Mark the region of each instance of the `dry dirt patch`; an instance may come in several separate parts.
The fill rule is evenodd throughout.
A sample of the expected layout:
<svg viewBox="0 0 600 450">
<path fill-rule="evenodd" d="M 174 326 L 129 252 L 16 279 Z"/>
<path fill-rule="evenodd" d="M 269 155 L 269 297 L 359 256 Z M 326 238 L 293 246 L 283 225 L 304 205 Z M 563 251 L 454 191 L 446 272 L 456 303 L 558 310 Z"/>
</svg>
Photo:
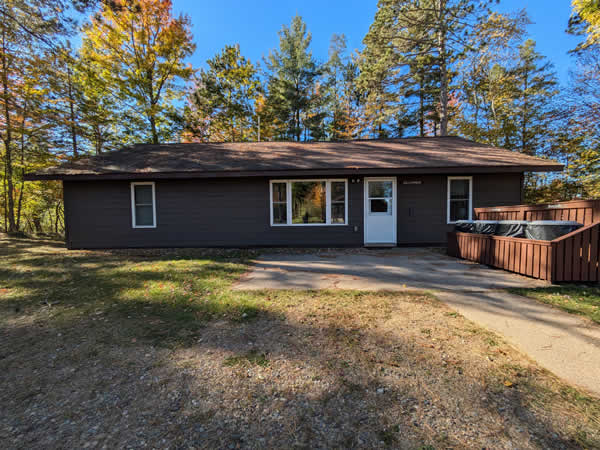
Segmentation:
<svg viewBox="0 0 600 450">
<path fill-rule="evenodd" d="M 215 320 L 170 348 L 150 344 L 144 336 L 131 337 L 120 332 L 129 322 L 119 317 L 88 317 L 59 329 L 43 318 L 14 320 L 2 337 L 1 439 L 11 447 L 189 447 L 376 447 L 395 446 L 418 448 L 422 446 L 466 448 L 566 448 L 592 445 L 598 437 L 598 409 L 584 398 L 570 403 L 575 393 L 491 335 L 476 327 L 429 297 L 418 294 L 292 293 L 264 292 L 271 305 L 250 321 Z"/>
<path fill-rule="evenodd" d="M 6 448 L 113 448 L 117 447 L 270 448 L 394 447 L 413 448 L 575 448 L 599 446 L 599 402 L 567 386 L 504 343 L 499 337 L 478 327 L 423 293 L 376 293 L 344 291 L 284 291 L 230 292 L 229 287 L 248 266 L 237 254 L 221 259 L 194 254 L 120 255 L 89 252 L 71 253 L 49 247 L 39 250 L 25 246 L 6 250 L 0 271 L 0 325 L 0 440 Z"/>
</svg>

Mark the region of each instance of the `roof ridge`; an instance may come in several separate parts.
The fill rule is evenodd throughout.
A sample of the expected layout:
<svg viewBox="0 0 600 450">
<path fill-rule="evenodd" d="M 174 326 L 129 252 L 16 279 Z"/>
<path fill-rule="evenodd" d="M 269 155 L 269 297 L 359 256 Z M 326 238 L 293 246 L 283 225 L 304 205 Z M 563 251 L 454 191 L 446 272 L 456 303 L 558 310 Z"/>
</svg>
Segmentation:
<svg viewBox="0 0 600 450">
<path fill-rule="evenodd" d="M 432 139 L 459 139 L 477 143 L 481 145 L 488 145 L 461 136 L 453 135 L 448 135 L 444 136 L 410 136 L 402 137 L 380 138 L 365 138 L 342 140 L 329 140 L 319 141 L 313 140 L 305 141 L 283 140 L 242 141 L 217 141 L 213 142 L 209 141 L 203 142 L 165 142 L 156 144 L 152 143 L 143 143 L 145 142 L 134 143 L 123 148 L 135 146 L 158 146 L 181 145 L 202 145 L 225 144 L 261 144 L 265 143 L 282 144 L 299 144 L 303 145 L 337 143 L 368 142 L 392 142 L 401 140 Z"/>
</svg>

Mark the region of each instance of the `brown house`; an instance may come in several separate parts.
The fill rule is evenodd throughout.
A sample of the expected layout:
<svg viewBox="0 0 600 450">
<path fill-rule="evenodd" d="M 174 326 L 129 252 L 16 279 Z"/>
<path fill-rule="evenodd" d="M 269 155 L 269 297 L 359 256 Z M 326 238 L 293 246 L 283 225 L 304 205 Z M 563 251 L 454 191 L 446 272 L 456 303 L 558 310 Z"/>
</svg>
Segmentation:
<svg viewBox="0 0 600 450">
<path fill-rule="evenodd" d="M 454 221 L 471 218 L 474 207 L 520 204 L 523 199 L 523 173 L 531 171 L 561 171 L 563 166 L 555 162 L 477 143 L 457 137 L 437 137 L 312 143 L 280 142 L 137 145 L 96 157 L 89 157 L 28 175 L 29 180 L 57 179 L 63 181 L 68 248 L 302 246 L 360 246 L 444 244 Z"/>
</svg>

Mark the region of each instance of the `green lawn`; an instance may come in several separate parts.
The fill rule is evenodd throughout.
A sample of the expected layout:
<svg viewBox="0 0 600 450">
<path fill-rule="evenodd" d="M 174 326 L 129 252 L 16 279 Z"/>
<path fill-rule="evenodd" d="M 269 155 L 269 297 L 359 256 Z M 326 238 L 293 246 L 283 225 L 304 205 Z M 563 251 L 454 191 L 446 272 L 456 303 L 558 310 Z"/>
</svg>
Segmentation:
<svg viewBox="0 0 600 450">
<path fill-rule="evenodd" d="M 108 447 L 247 448 L 592 448 L 600 446 L 600 401 L 562 382 L 505 343 L 502 338 L 475 325 L 423 292 L 289 291 L 240 292 L 229 289 L 249 268 L 256 251 L 197 250 L 88 252 L 65 250 L 59 242 L 0 238 L 0 439 L 6 448 Z"/>
<path fill-rule="evenodd" d="M 570 313 L 578 314 L 586 317 L 600 324 L 600 287 L 596 286 L 578 286 L 562 286 L 543 288 L 519 289 L 512 289 L 511 292 L 524 296 L 535 299 L 541 302 L 546 303 L 564 310 Z"/>
</svg>

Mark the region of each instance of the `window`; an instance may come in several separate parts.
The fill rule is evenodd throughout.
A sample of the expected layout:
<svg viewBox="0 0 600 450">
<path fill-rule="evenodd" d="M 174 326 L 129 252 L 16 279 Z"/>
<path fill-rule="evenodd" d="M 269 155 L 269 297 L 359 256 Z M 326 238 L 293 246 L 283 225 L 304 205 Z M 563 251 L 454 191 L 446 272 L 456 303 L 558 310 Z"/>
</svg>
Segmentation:
<svg viewBox="0 0 600 450">
<path fill-rule="evenodd" d="M 287 183 L 283 183 L 272 183 L 272 211 L 273 217 L 272 222 L 275 224 L 287 224 Z"/>
<path fill-rule="evenodd" d="M 331 224 L 345 224 L 346 220 L 346 181 L 330 181 L 331 189 Z"/>
<path fill-rule="evenodd" d="M 448 223 L 453 223 L 459 220 L 471 220 L 472 216 L 472 177 L 448 177 L 447 219 Z"/>
<path fill-rule="evenodd" d="M 132 221 L 133 228 L 156 228 L 155 182 L 136 182 L 131 184 Z"/>
<path fill-rule="evenodd" d="M 345 225 L 347 221 L 347 180 L 272 180 L 270 184 L 271 208 L 271 225 L 275 226 L 288 225 L 300 226 L 315 225 Z"/>
<path fill-rule="evenodd" d="M 368 181 L 368 201 L 369 215 L 392 215 L 393 189 L 393 181 Z"/>
</svg>

